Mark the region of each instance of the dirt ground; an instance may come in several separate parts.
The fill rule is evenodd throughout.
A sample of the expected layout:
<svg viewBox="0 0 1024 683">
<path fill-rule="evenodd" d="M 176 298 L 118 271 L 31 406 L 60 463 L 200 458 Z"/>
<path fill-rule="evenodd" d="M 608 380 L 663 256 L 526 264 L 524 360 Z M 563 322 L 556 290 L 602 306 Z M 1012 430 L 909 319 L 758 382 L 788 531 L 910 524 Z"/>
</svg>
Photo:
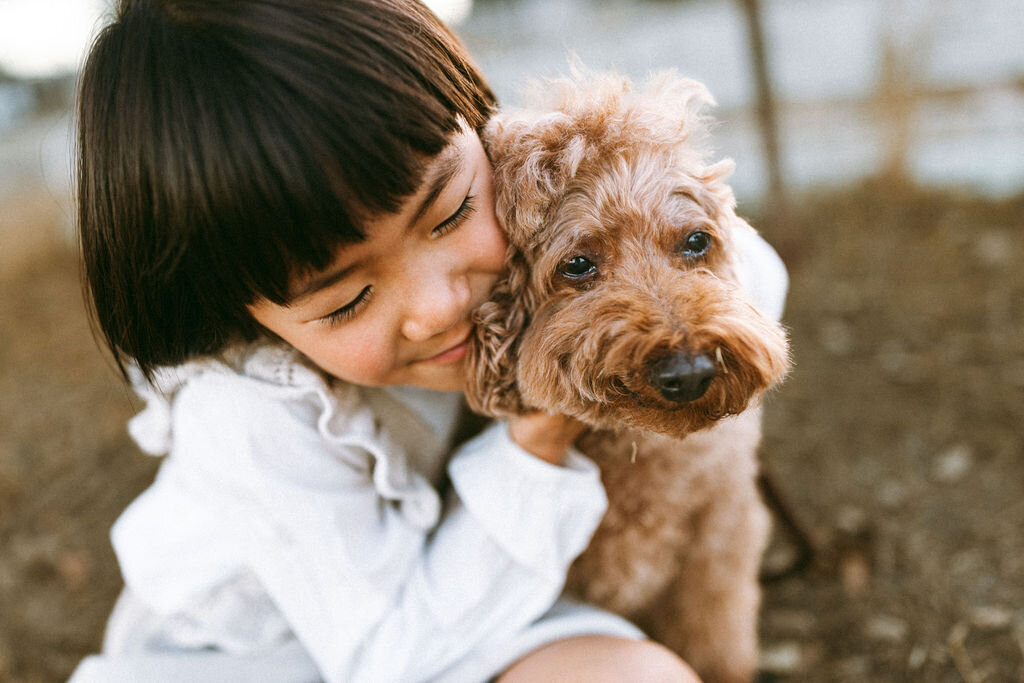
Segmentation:
<svg viewBox="0 0 1024 683">
<path fill-rule="evenodd" d="M 791 267 L 792 285 L 787 316 L 797 367 L 788 382 L 769 399 L 764 450 L 765 465 L 817 547 L 812 567 L 788 579 L 767 585 L 762 624 L 765 671 L 776 681 L 1023 682 L 1024 663 L 1024 197 L 1000 202 L 898 189 L 892 183 L 875 183 L 798 203 L 783 248 Z M 152 478 L 157 461 L 140 454 L 125 435 L 124 422 L 138 407 L 96 349 L 83 311 L 74 252 L 51 236 L 62 217 L 49 197 L 18 196 L 0 208 L 4 238 L 0 271 L 0 681 L 64 681 L 79 659 L 99 646 L 102 625 L 121 584 L 106 533 L 119 512 Z M 772 562 L 788 550 L 785 537 L 768 555 Z"/>
</svg>

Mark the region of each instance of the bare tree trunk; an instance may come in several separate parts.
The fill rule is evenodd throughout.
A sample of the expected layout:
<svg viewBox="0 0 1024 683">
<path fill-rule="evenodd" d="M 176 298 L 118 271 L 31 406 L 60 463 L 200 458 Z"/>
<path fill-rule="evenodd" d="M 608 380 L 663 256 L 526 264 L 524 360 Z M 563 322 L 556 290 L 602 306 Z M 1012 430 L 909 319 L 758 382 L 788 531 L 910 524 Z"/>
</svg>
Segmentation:
<svg viewBox="0 0 1024 683">
<path fill-rule="evenodd" d="M 882 35 L 881 58 L 882 72 L 880 76 L 877 96 L 878 100 L 879 128 L 884 141 L 884 159 L 881 171 L 882 177 L 890 188 L 904 190 L 912 183 L 908 162 L 912 140 L 911 117 L 914 106 L 914 78 L 913 67 L 907 51 L 902 50 L 892 35 Z"/>
<path fill-rule="evenodd" d="M 882 174 L 888 183 L 905 188 L 912 183 L 909 160 L 914 141 L 913 114 L 919 99 L 925 95 L 923 76 L 927 69 L 927 56 L 931 54 L 934 38 L 941 16 L 923 1 L 900 0 L 892 4 L 880 32 L 881 50 L 881 69 L 877 97 L 880 129 L 884 137 L 885 156 Z"/>
<path fill-rule="evenodd" d="M 740 0 L 746 21 L 753 69 L 755 77 L 757 104 L 757 117 L 764 148 L 765 160 L 768 172 L 768 186 L 764 204 L 766 223 L 766 232 L 784 243 L 793 237 L 787 229 L 787 197 L 781 159 L 776 106 L 767 56 L 760 0 Z"/>
</svg>

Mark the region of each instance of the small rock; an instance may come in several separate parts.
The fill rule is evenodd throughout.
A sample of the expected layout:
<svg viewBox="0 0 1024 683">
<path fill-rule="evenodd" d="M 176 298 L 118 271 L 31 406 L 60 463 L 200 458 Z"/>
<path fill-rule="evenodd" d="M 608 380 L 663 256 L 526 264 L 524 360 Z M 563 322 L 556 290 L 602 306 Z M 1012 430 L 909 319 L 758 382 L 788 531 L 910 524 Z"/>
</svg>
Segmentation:
<svg viewBox="0 0 1024 683">
<path fill-rule="evenodd" d="M 784 573 L 793 565 L 797 558 L 797 551 L 792 547 L 773 544 L 767 550 L 762 558 L 762 570 L 770 575 Z"/>
<path fill-rule="evenodd" d="M 907 363 L 909 355 L 900 342 L 896 340 L 888 340 L 882 344 L 877 353 L 877 360 L 880 366 L 888 375 L 897 375 Z"/>
<path fill-rule="evenodd" d="M 836 666 L 836 671 L 845 678 L 853 678 L 857 680 L 865 680 L 871 669 L 871 663 L 869 658 L 865 656 L 854 656 L 839 661 Z"/>
<path fill-rule="evenodd" d="M 979 261 L 985 265 L 992 267 L 1005 266 L 1013 260 L 1013 244 L 1010 236 L 1005 230 L 990 230 L 978 236 L 974 243 L 974 252 Z"/>
<path fill-rule="evenodd" d="M 767 620 L 771 625 L 773 630 L 786 632 L 790 634 L 799 635 L 807 635 L 814 631 L 817 625 L 817 618 L 813 613 L 799 610 L 781 610 L 766 614 Z"/>
<path fill-rule="evenodd" d="M 893 480 L 887 480 L 882 482 L 876 494 L 879 502 L 883 507 L 891 509 L 896 508 L 903 504 L 908 496 L 906 487 L 902 484 Z"/>
<path fill-rule="evenodd" d="M 65 587 L 71 591 L 77 591 L 85 587 L 88 582 L 92 568 L 91 558 L 85 550 L 68 550 L 61 554 L 57 564 L 57 573 Z"/>
<path fill-rule="evenodd" d="M 895 643 L 903 642 L 909 630 L 908 624 L 903 620 L 896 617 L 885 615 L 878 615 L 866 623 L 865 630 L 867 637 L 873 640 L 884 641 Z"/>
<path fill-rule="evenodd" d="M 953 626 L 947 638 L 947 645 L 962 647 L 962 646 L 970 632 L 970 627 L 966 622 L 960 621 Z"/>
<path fill-rule="evenodd" d="M 1007 628 L 1011 625 L 1014 617 L 1014 611 L 1004 606 L 994 605 L 996 606 L 983 606 L 972 609 L 970 613 L 970 621 L 971 625 L 980 629 L 989 630 L 995 630 Z"/>
<path fill-rule="evenodd" d="M 958 482 L 968 474 L 972 466 L 973 456 L 970 446 L 966 444 L 958 444 L 951 447 L 936 457 L 932 469 L 932 478 L 939 483 L 950 484 Z"/>
<path fill-rule="evenodd" d="M 846 552 L 839 560 L 839 574 L 841 583 L 848 596 L 857 596 L 863 594 L 870 582 L 872 573 L 871 564 L 867 556 L 861 552 Z"/>
<path fill-rule="evenodd" d="M 841 357 L 849 355 L 854 350 L 854 335 L 850 325 L 840 319 L 832 319 L 824 322 L 819 329 L 819 341 L 826 352 L 833 356 Z"/>
<path fill-rule="evenodd" d="M 974 574 L 980 572 L 985 563 L 982 553 L 978 550 L 972 548 L 956 553 L 949 562 L 949 570 L 952 575 L 958 575 L 962 576 Z"/>
<path fill-rule="evenodd" d="M 805 655 L 801 644 L 794 641 L 786 641 L 770 645 L 762 649 L 759 660 L 759 666 L 761 670 L 771 673 L 782 675 L 800 673 L 805 667 Z"/>
<path fill-rule="evenodd" d="M 852 535 L 860 533 L 868 527 L 868 517 L 865 511 L 859 508 L 852 506 L 843 506 L 839 511 L 837 515 L 837 526 L 842 531 Z"/>
<path fill-rule="evenodd" d="M 908 658 L 908 668 L 913 671 L 920 669 L 926 662 L 928 657 L 928 650 L 925 646 L 918 645 L 912 649 Z"/>
<path fill-rule="evenodd" d="M 897 340 L 890 340 L 882 344 L 876 355 L 878 364 L 886 375 L 892 380 L 898 383 L 909 384 L 915 384 L 925 379 L 928 375 L 928 369 L 924 358 L 919 354 L 913 353 L 904 348 L 903 344 Z"/>
</svg>

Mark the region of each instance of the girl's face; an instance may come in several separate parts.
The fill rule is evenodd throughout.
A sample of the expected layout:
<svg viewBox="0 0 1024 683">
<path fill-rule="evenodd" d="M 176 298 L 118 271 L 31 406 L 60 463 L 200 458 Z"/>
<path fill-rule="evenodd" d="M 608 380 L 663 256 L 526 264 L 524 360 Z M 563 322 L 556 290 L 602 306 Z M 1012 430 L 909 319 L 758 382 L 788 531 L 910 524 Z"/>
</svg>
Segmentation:
<svg viewBox="0 0 1024 683">
<path fill-rule="evenodd" d="M 503 269 L 506 242 L 496 219 L 490 166 L 476 132 L 463 131 L 430 163 L 419 190 L 405 202 L 398 213 L 382 216 L 366 225 L 366 241 L 342 248 L 331 267 L 291 284 L 291 301 L 283 307 L 262 298 L 248 308 L 255 319 L 336 378 L 361 385 L 412 385 L 441 390 L 460 390 L 463 386 L 463 367 L 471 329 L 470 312 L 487 299 L 490 290 Z"/>
</svg>

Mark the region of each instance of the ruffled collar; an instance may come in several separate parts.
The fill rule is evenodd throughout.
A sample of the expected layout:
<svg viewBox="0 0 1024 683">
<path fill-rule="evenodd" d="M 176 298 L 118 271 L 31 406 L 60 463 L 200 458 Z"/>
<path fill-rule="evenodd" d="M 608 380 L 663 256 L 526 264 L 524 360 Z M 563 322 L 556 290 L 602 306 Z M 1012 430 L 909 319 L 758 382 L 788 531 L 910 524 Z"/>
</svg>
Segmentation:
<svg viewBox="0 0 1024 683">
<path fill-rule="evenodd" d="M 397 503 L 408 521 L 421 528 L 430 528 L 437 520 L 441 506 L 435 488 L 443 472 L 449 449 L 449 440 L 461 400 L 459 394 L 446 394 L 408 387 L 393 387 L 380 390 L 360 387 L 332 379 L 290 346 L 265 342 L 231 348 L 218 356 L 199 359 L 175 367 L 159 369 L 148 383 L 137 369 L 131 370 L 134 389 L 146 402 L 145 409 L 128 422 L 128 431 L 142 450 L 152 455 L 169 454 L 173 444 L 173 403 L 178 392 L 192 379 L 209 372 L 245 380 L 245 391 L 258 391 L 282 400 L 311 400 L 319 407 L 315 422 L 312 426 L 328 443 L 353 448 L 373 456 L 372 479 L 381 496 Z"/>
<path fill-rule="evenodd" d="M 144 452 L 153 455 L 165 455 L 172 446 L 172 422 L 171 407 L 177 393 L 190 380 L 205 373 L 216 373 L 248 377 L 259 381 L 263 389 L 284 394 L 311 391 L 325 394 L 331 391 L 331 380 L 295 349 L 282 343 L 257 342 L 231 347 L 220 354 L 201 358 L 176 366 L 159 368 L 154 372 L 151 381 L 147 381 L 137 366 L 129 366 L 129 376 L 134 390 L 146 403 L 146 408 L 128 423 L 129 433 Z"/>
</svg>

